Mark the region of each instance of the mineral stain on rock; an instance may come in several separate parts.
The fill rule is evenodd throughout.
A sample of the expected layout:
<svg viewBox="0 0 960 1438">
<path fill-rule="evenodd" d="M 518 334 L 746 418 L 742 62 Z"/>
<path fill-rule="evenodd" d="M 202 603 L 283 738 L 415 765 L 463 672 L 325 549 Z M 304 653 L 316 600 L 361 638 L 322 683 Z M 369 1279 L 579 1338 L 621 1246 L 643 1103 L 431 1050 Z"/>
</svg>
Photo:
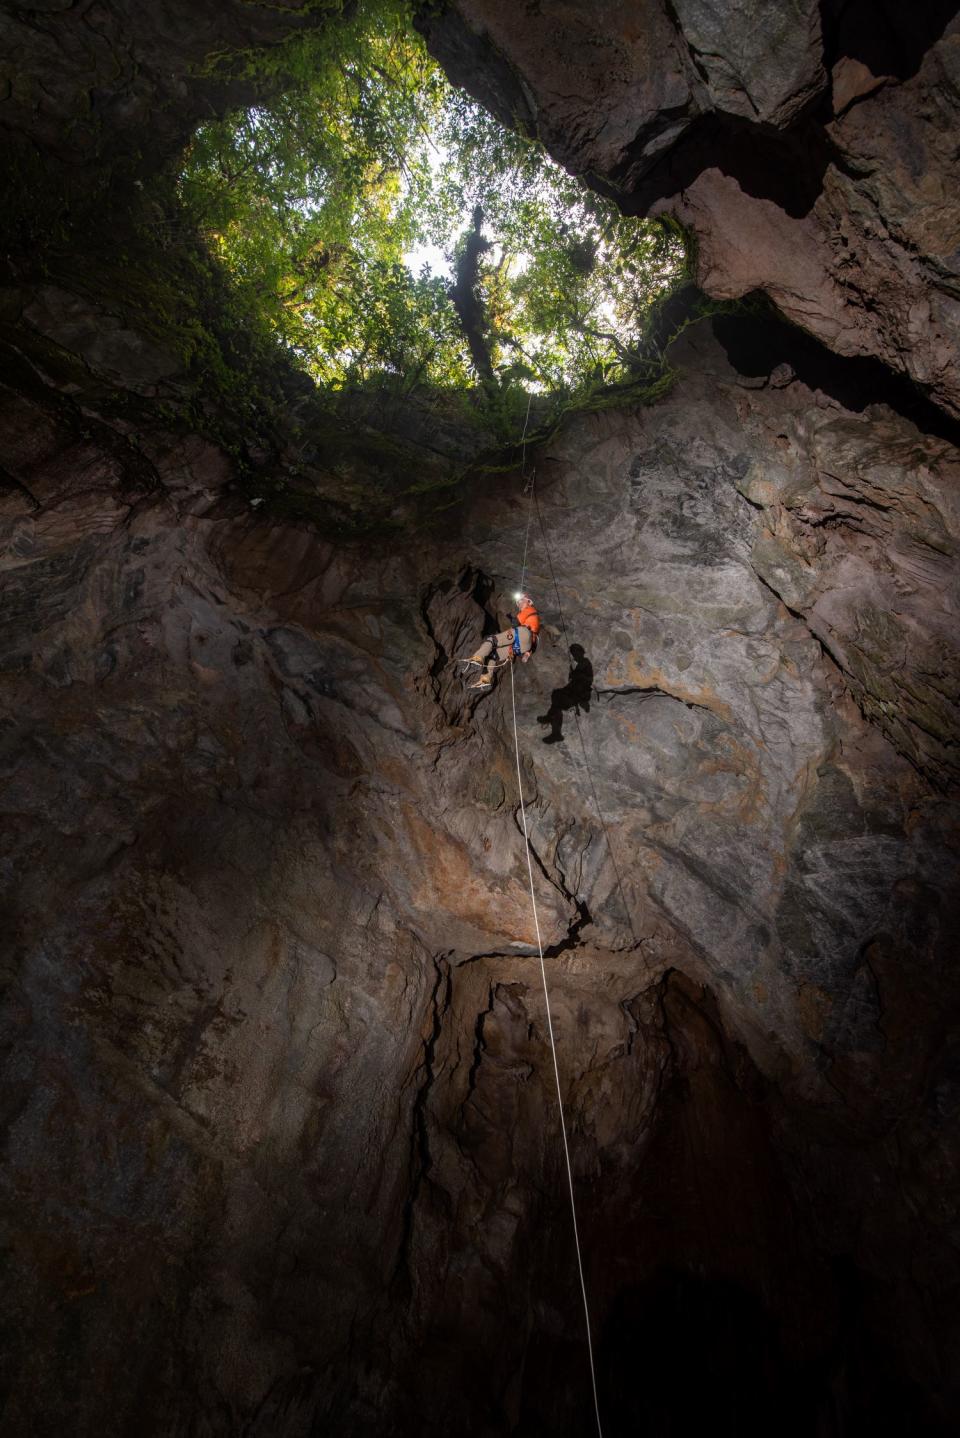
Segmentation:
<svg viewBox="0 0 960 1438">
<path fill-rule="evenodd" d="M 278 433 L 240 444 L 167 333 L 111 287 L 95 203 L 124 201 L 206 113 L 256 98 L 242 65 L 219 79 L 209 57 L 274 45 L 323 19 L 323 7 L 105 3 L 6 9 L 8 194 L 43 218 L 38 172 L 72 214 L 69 252 L 28 253 L 8 225 L 0 304 L 0 770 L 2 913 L 2 1432 L 276 1437 L 585 1434 L 593 1418 L 505 687 L 475 706 L 455 665 L 507 610 L 523 557 L 527 504 L 517 472 L 487 475 L 432 521 L 413 507 L 396 529 L 358 541 L 337 526 L 339 490 L 315 524 L 248 500 L 317 419 L 292 380 Z M 526 573 L 546 622 L 539 654 L 515 674 L 522 775 L 607 1435 L 947 1435 L 958 1425 L 958 777 L 956 251 L 957 24 L 948 6 L 914 17 L 858 5 L 521 5 L 459 0 L 418 19 L 448 72 L 633 211 L 664 205 L 697 232 L 699 281 L 715 302 L 761 290 L 792 326 L 766 308 L 691 319 L 668 353 L 677 382 L 656 404 L 572 417 L 540 448 L 536 488 L 550 550 L 534 539 Z M 405 442 L 430 447 L 413 403 L 404 411 Z"/>
</svg>

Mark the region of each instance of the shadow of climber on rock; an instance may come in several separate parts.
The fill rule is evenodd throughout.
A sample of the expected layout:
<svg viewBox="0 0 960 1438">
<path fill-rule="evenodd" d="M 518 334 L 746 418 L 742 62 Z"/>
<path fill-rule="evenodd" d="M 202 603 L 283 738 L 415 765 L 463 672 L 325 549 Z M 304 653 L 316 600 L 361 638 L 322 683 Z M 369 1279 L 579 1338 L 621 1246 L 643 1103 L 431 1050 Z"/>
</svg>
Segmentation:
<svg viewBox="0 0 960 1438">
<path fill-rule="evenodd" d="M 551 725 L 551 732 L 542 739 L 544 743 L 564 742 L 562 730 L 564 714 L 572 710 L 577 714 L 589 712 L 593 686 L 593 667 L 582 646 L 575 643 L 570 646 L 569 652 L 572 659 L 567 682 L 564 686 L 552 691 L 550 707 L 545 715 L 538 716 L 537 723 Z"/>
</svg>

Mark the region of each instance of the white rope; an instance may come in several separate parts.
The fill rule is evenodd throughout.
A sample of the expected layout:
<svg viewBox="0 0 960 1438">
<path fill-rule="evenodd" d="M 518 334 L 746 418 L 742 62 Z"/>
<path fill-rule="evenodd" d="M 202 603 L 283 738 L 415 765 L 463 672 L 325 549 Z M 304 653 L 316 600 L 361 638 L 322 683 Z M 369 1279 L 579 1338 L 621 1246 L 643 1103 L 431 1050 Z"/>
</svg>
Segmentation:
<svg viewBox="0 0 960 1438">
<path fill-rule="evenodd" d="M 568 1142 L 546 970 L 536 902 L 522 782 L 515 698 L 514 665 L 511 661 L 510 672 L 512 716 L 519 795 L 531 901 L 536 934 L 546 1011 L 567 1177 L 577 1262 L 584 1313 L 593 1398 L 598 1438 L 603 1438 L 592 1339 L 589 1308 L 581 1253 L 570 1154 Z"/>
<path fill-rule="evenodd" d="M 528 504 L 528 512 L 522 565 L 520 585 L 520 593 L 524 592 L 530 531 L 533 512 L 533 488 L 536 476 L 535 471 L 530 483 L 530 498 Z M 525 477 L 526 469 L 526 437 L 530 414 L 532 391 L 528 396 L 528 402 L 521 442 L 523 447 L 522 456 L 522 473 Z"/>
<path fill-rule="evenodd" d="M 533 510 L 533 487 L 535 483 L 535 473 L 530 484 L 530 498 L 528 506 L 528 514 L 524 547 L 520 586 L 520 593 L 525 592 L 525 573 L 527 565 L 527 556 L 530 532 Z"/>
</svg>

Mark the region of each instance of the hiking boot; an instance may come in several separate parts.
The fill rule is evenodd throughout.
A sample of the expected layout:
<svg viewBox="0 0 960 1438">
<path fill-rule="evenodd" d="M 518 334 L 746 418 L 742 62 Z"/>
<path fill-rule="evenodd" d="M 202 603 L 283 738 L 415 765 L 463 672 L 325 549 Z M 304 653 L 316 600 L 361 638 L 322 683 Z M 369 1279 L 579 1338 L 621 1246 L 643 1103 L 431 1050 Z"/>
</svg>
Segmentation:
<svg viewBox="0 0 960 1438">
<path fill-rule="evenodd" d="M 477 690 L 489 690 L 492 686 L 492 676 L 486 673 L 480 675 L 475 682 L 467 687 Z"/>
<path fill-rule="evenodd" d="M 476 655 L 469 658 L 460 659 L 458 662 L 465 665 L 475 665 L 481 667 L 485 664 L 486 660 Z"/>
</svg>

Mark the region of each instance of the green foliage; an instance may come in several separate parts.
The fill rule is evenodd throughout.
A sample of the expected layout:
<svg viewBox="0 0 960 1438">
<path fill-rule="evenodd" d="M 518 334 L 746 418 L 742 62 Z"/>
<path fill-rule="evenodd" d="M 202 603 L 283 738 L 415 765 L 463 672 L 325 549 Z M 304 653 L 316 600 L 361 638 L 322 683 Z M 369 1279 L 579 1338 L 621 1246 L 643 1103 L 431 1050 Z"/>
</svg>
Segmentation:
<svg viewBox="0 0 960 1438">
<path fill-rule="evenodd" d="M 685 268 L 685 239 L 674 224 L 625 218 L 612 204 L 554 165 L 539 146 L 506 129 L 461 93 L 449 91 L 437 126 L 438 147 L 445 158 L 434 183 L 434 204 L 425 209 L 425 227 L 431 241 L 442 247 L 445 233 L 478 204 L 483 207 L 486 231 L 493 237 L 481 280 L 489 328 L 488 342 L 495 371 L 504 381 L 514 378 L 536 389 L 567 393 L 625 377 L 642 358 L 646 314 L 656 297 L 670 288 Z"/>
<path fill-rule="evenodd" d="M 362 0 L 350 7 L 331 6 L 331 21 L 284 44 L 270 59 L 272 100 L 199 129 L 185 159 L 179 182 L 181 201 L 256 312 L 322 387 L 335 392 L 387 381 L 405 391 L 424 385 L 482 394 L 494 432 L 512 431 L 528 389 L 556 396 L 560 404 L 648 376 L 650 358 L 641 341 L 647 310 L 684 269 L 685 240 L 674 225 L 629 219 L 553 164 L 537 144 L 501 127 L 467 97 L 451 89 L 412 28 L 405 0 Z"/>
</svg>

